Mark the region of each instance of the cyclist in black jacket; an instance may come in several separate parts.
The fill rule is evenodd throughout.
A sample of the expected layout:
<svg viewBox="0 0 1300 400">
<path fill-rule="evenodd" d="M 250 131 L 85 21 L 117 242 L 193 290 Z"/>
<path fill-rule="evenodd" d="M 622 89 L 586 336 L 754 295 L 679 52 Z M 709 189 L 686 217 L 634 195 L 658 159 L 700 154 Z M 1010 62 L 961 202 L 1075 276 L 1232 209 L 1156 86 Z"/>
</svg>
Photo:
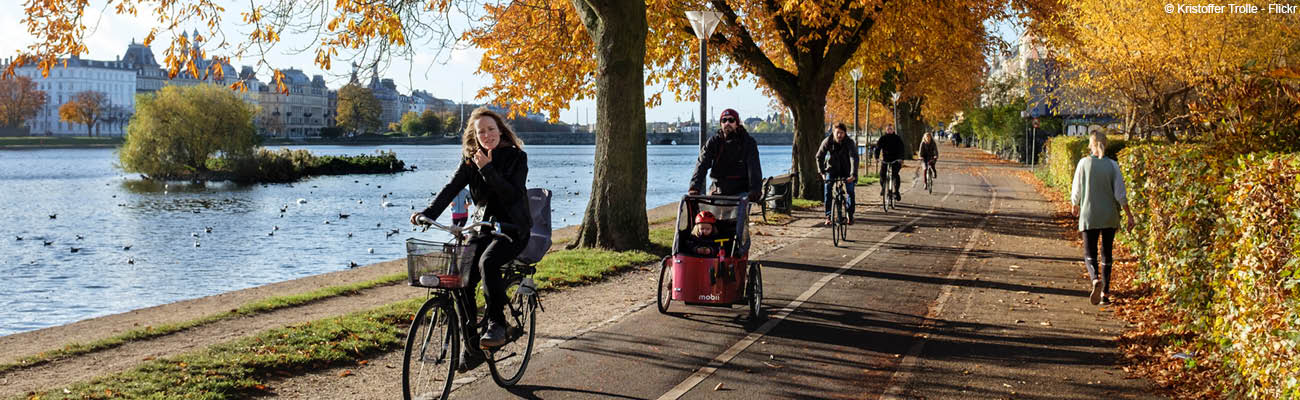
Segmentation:
<svg viewBox="0 0 1300 400">
<path fill-rule="evenodd" d="M 485 288 L 486 313 L 488 318 L 487 332 L 477 341 L 485 348 L 503 345 L 506 338 L 506 321 L 503 308 L 507 301 L 501 268 L 517 257 L 527 244 L 532 223 L 525 186 L 528 172 L 527 155 L 522 149 L 523 143 L 499 114 L 486 108 L 478 108 L 472 113 L 463 136 L 462 158 L 454 174 L 429 207 L 411 215 L 411 224 L 418 224 L 417 217 L 422 216 L 436 220 L 462 189 L 468 186 L 474 203 L 485 208 L 484 220 L 501 223 L 502 231 L 510 240 L 490 236 L 477 244 L 475 261 L 478 268 L 471 271 L 466 290 L 468 298 L 473 298 L 481 273 Z M 466 350 L 467 361 L 462 361 L 471 366 L 481 359 L 481 352 Z M 469 321 L 476 321 L 476 307 L 468 307 Z"/>
<path fill-rule="evenodd" d="M 731 196 L 745 195 L 751 203 L 756 202 L 761 195 L 761 184 L 762 176 L 757 143 L 747 132 L 741 123 L 737 112 L 732 109 L 727 109 L 722 112 L 720 119 L 721 127 L 716 134 L 708 139 L 698 159 L 690 184 L 689 194 L 699 194 L 698 188 L 702 188 L 706 170 L 712 181 L 712 194 Z"/>
<path fill-rule="evenodd" d="M 826 224 L 830 225 L 831 211 L 834 182 L 838 180 L 846 181 L 848 217 L 847 224 L 852 224 L 855 201 L 854 188 L 857 178 L 857 172 L 859 165 L 859 160 L 856 143 L 847 136 L 846 125 L 842 123 L 835 124 L 833 135 L 823 140 L 816 154 L 816 159 L 819 165 L 819 170 L 825 178 L 824 202 L 826 218 Z M 825 159 L 828 154 L 829 160 Z"/>
<path fill-rule="evenodd" d="M 881 180 L 881 194 L 884 196 L 888 180 L 893 182 L 891 193 L 896 201 L 901 201 L 899 190 L 901 183 L 899 172 L 902 168 L 902 160 L 906 158 L 904 142 L 892 126 L 886 128 L 886 133 L 879 138 L 876 145 L 876 154 L 872 157 L 881 160 L 880 172 Z"/>
</svg>

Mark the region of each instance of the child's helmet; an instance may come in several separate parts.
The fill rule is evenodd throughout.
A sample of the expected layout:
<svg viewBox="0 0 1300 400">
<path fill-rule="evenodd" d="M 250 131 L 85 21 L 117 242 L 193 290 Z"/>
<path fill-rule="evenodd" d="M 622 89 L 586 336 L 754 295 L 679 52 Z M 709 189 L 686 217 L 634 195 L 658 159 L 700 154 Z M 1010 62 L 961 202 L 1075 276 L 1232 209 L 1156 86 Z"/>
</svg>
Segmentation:
<svg viewBox="0 0 1300 400">
<path fill-rule="evenodd" d="M 716 223 L 716 219 L 714 215 L 709 211 L 700 211 L 697 215 L 695 219 L 696 224 L 704 223 L 708 223 L 712 224 Z"/>
</svg>

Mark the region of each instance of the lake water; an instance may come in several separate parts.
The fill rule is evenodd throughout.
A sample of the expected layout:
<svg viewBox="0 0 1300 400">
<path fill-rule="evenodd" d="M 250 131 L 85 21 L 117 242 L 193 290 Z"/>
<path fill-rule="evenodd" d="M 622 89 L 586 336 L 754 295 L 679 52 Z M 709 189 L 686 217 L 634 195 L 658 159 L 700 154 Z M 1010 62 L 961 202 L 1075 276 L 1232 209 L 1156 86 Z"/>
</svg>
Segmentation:
<svg viewBox="0 0 1300 400">
<path fill-rule="evenodd" d="M 0 150 L 0 277 L 0 336 L 126 311 L 344 269 L 352 262 L 362 265 L 404 257 L 403 239 L 415 235 L 407 221 L 413 207 L 422 209 L 449 178 L 459 157 L 459 146 L 293 146 L 321 155 L 358 155 L 380 150 L 393 151 L 416 171 L 394 174 L 317 177 L 291 184 L 258 185 L 165 183 L 147 183 L 114 167 L 116 159 L 113 149 Z M 553 224 L 559 227 L 580 223 L 590 191 L 594 146 L 529 146 L 529 186 L 552 189 Z M 653 207 L 677 201 L 685 191 L 697 152 L 694 146 L 648 146 L 647 206 Z M 760 146 L 764 176 L 786 173 L 790 165 L 790 146 Z"/>
</svg>

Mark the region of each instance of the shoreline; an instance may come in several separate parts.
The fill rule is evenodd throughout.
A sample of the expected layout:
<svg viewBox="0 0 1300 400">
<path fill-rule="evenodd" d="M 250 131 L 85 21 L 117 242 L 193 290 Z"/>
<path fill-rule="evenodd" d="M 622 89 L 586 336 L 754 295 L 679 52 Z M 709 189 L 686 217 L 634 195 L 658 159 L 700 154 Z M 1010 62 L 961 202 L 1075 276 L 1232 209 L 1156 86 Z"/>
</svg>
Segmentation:
<svg viewBox="0 0 1300 400">
<path fill-rule="evenodd" d="M 194 318 L 196 314 L 203 316 L 224 312 L 265 298 L 303 293 L 322 288 L 372 280 L 389 275 L 406 272 L 405 257 L 396 257 L 391 260 L 374 263 L 351 269 L 330 272 L 231 291 L 197 298 L 181 300 L 119 313 L 95 317 L 46 328 L 0 336 L 0 349 L 8 359 L 0 359 L 0 363 L 12 362 L 31 355 L 9 350 L 22 346 L 35 346 L 45 350 L 61 348 L 70 343 L 83 343 L 117 335 L 128 331 L 145 327 L 183 322 Z M 552 240 L 555 244 L 551 250 L 561 249 L 576 237 L 579 224 L 553 229 Z M 674 202 L 647 209 L 647 219 L 649 223 L 676 215 L 678 203 Z"/>
</svg>

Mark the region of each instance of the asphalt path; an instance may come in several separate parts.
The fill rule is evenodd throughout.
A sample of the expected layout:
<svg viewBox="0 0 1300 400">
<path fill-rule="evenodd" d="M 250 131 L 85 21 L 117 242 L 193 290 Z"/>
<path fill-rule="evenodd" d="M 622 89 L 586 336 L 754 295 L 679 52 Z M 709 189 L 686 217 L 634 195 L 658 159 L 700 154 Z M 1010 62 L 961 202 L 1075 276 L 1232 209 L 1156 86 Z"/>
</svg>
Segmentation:
<svg viewBox="0 0 1300 400">
<path fill-rule="evenodd" d="M 881 212 L 878 186 L 858 187 L 857 221 L 849 230 L 850 241 L 833 247 L 829 229 L 818 226 L 783 238 L 789 244 L 764 254 L 751 255 L 763 265 L 766 320 L 749 321 L 746 307 L 719 308 L 687 306 L 674 301 L 669 315 L 660 314 L 652 303 L 599 328 L 564 341 L 546 343 L 536 352 L 521 383 L 505 390 L 486 378 L 460 384 L 452 398 L 636 399 L 903 398 L 1089 398 L 1146 397 L 1146 383 L 1117 374 L 1112 338 L 1124 326 L 1088 305 L 1068 242 L 1044 223 L 1049 218 L 1046 203 L 1012 174 L 1014 168 L 987 161 L 975 150 L 950 151 L 939 166 L 942 175 L 932 195 L 911 183 L 915 161 L 903 169 L 905 194 L 898 210 Z M 817 212 L 796 212 L 797 222 L 812 226 L 821 219 Z M 559 318 L 563 315 L 540 314 L 539 318 Z"/>
</svg>

